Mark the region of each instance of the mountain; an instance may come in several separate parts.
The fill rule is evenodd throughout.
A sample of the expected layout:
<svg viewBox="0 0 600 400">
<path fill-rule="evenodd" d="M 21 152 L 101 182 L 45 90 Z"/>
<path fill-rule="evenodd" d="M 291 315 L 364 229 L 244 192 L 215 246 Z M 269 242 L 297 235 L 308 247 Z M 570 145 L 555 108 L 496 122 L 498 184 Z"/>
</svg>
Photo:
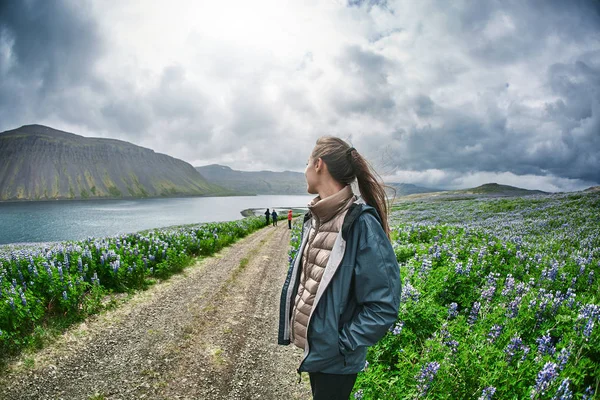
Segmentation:
<svg viewBox="0 0 600 400">
<path fill-rule="evenodd" d="M 286 195 L 303 195 L 307 194 L 307 188 L 305 178 L 303 173 L 287 171 L 282 172 L 264 171 L 244 171 L 234 170 L 227 166 L 213 164 L 195 168 L 207 181 L 221 186 L 227 189 L 240 192 L 252 194 L 267 194 L 271 195 L 275 194 Z"/>
<path fill-rule="evenodd" d="M 473 188 L 453 191 L 453 193 L 476 194 L 487 194 L 491 195 L 512 196 L 532 195 L 537 194 L 547 194 L 549 193 L 537 190 L 532 190 L 524 189 L 516 187 L 494 183 L 489 183 Z"/>
<path fill-rule="evenodd" d="M 584 192 L 600 192 L 600 186 L 594 186 L 590 187 L 584 190 Z"/>
<path fill-rule="evenodd" d="M 396 197 L 406 196 L 414 194 L 425 193 L 437 192 L 444 191 L 441 189 L 435 189 L 427 188 L 419 186 L 413 184 L 399 183 L 391 182 L 387 182 L 386 185 L 393 187 L 396 191 Z"/>
<path fill-rule="evenodd" d="M 152 197 L 160 196 L 219 195 L 232 193 L 218 186 L 208 182 L 189 164 L 181 160 L 124 141 L 100 138 L 89 138 L 39 125 L 28 125 L 0 133 L 0 200 L 31 200 Z"/>
</svg>

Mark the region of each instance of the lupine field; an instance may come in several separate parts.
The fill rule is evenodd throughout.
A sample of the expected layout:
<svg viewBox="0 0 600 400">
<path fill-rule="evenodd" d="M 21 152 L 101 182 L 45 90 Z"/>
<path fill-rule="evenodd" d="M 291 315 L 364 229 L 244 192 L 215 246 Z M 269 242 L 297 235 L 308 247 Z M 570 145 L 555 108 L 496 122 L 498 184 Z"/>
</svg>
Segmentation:
<svg viewBox="0 0 600 400">
<path fill-rule="evenodd" d="M 106 293 L 129 292 L 142 289 L 158 279 L 164 279 L 188 266 L 195 256 L 210 255 L 238 239 L 264 226 L 264 218 L 251 217 L 238 221 L 197 225 L 151 231 L 114 237 L 48 245 L 8 246 L 0 248 L 0 362 L 8 354 L 27 347 L 41 345 L 49 327 L 57 325 L 56 321 L 65 326 L 101 310 Z"/>
<path fill-rule="evenodd" d="M 356 381 L 354 399 L 393 399 L 416 398 L 445 399 L 598 399 L 600 375 L 600 193 L 579 193 L 513 198 L 499 198 L 402 202 L 396 204 L 391 215 L 392 237 L 403 284 L 398 319 L 383 339 L 369 351 L 367 365 Z M 289 257 L 294 257 L 300 239 L 300 225 L 296 225 Z"/>
</svg>

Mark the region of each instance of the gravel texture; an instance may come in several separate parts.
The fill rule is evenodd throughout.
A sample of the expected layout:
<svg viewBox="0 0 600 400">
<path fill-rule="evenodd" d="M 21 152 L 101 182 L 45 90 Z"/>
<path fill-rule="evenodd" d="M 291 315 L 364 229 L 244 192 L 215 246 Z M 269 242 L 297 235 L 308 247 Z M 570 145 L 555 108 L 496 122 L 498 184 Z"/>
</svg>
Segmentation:
<svg viewBox="0 0 600 400">
<path fill-rule="evenodd" d="M 289 232 L 286 223 L 276 227 L 266 227 L 241 240 L 213 257 L 201 260 L 181 274 L 138 294 L 117 309 L 93 318 L 67 332 L 54 344 L 35 354 L 24 355 L 13 363 L 0 379 L 0 399 L 275 399 L 311 399 L 307 375 L 300 384 L 296 371 L 301 359 L 301 351 L 290 346 L 277 346 L 279 296 L 288 266 Z"/>
</svg>

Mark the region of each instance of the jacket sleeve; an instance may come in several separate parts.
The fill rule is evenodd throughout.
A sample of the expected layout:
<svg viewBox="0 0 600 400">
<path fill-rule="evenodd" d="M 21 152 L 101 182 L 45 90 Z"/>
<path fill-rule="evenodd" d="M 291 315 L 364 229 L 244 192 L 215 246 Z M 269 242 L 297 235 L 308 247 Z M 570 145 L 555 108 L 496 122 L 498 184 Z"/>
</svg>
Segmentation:
<svg viewBox="0 0 600 400">
<path fill-rule="evenodd" d="M 340 352 L 344 355 L 362 346 L 371 346 L 383 337 L 397 318 L 400 299 L 400 284 L 399 267 L 392 247 L 381 226 L 374 216 L 370 215 L 364 221 L 360 221 L 361 229 L 354 271 L 354 294 L 358 309 L 354 317 L 341 328 L 339 342 Z"/>
</svg>

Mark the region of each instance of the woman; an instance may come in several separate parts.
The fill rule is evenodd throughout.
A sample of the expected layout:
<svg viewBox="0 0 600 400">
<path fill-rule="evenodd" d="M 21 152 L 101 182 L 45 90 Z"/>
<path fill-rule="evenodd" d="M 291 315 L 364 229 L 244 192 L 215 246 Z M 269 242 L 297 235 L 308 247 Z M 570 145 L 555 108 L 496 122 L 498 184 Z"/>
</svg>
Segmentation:
<svg viewBox="0 0 600 400">
<path fill-rule="evenodd" d="M 305 173 L 309 193 L 318 195 L 309 205 L 309 210 L 305 217 L 300 248 L 288 272 L 281 296 L 279 332 L 279 344 L 293 344 L 305 351 L 297 373 L 308 372 L 314 400 L 348 399 L 359 371 L 365 367 L 367 347 L 376 343 L 396 320 L 399 305 L 400 289 L 399 268 L 390 242 L 385 192 L 368 163 L 355 149 L 339 138 L 324 137 L 319 139 L 308 161 Z M 350 185 L 356 178 L 363 202 L 353 194 Z"/>
<path fill-rule="evenodd" d="M 291 229 L 292 229 L 292 225 L 293 213 L 291 209 L 289 210 L 288 211 L 288 216 L 287 214 L 288 224 L 288 228 Z"/>
</svg>

